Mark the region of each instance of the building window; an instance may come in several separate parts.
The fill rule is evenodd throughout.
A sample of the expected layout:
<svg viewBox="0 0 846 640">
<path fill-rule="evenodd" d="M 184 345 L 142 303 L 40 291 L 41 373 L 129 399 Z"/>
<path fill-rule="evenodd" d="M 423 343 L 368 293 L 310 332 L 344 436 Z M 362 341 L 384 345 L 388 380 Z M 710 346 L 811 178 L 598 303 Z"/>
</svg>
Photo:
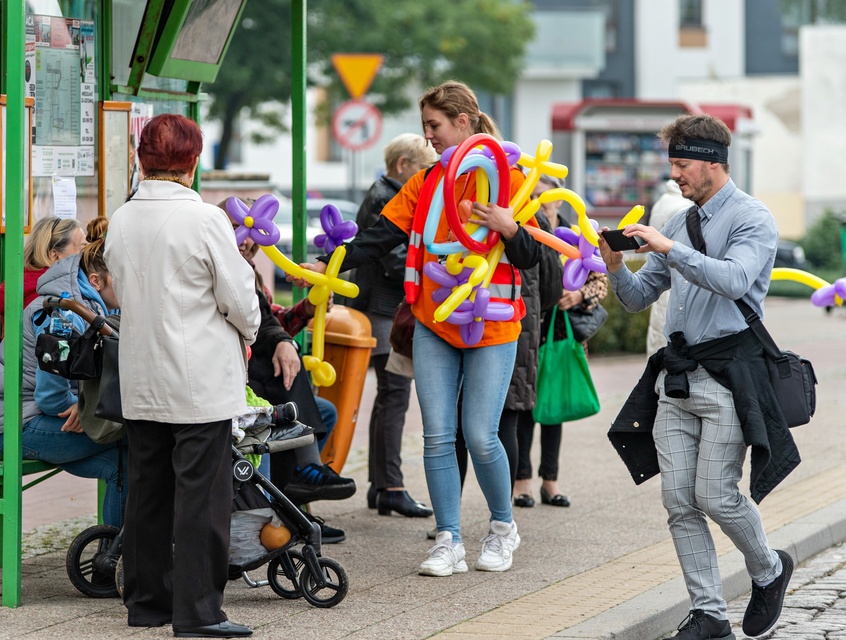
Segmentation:
<svg viewBox="0 0 846 640">
<path fill-rule="evenodd" d="M 707 46 L 707 34 L 703 22 L 703 0 L 679 0 L 679 47 L 684 48 L 701 48 Z"/>
<path fill-rule="evenodd" d="M 680 21 L 679 25 L 681 29 L 703 29 L 702 12 L 702 0 L 679 0 L 680 17 Z"/>
</svg>

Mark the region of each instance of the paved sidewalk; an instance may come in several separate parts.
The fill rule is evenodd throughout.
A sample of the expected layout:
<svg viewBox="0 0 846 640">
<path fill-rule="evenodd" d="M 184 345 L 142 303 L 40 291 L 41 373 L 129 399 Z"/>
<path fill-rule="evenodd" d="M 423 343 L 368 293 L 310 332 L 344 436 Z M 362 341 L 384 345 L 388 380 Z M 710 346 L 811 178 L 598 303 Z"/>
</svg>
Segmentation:
<svg viewBox="0 0 846 640">
<path fill-rule="evenodd" d="M 568 510 L 544 505 L 514 511 L 523 541 L 511 570 L 501 575 L 474 571 L 449 578 L 422 578 L 415 572 L 431 542 L 424 537 L 434 520 L 379 517 L 365 505 L 367 424 L 373 389 L 369 378 L 356 435 L 344 472 L 358 481 L 359 493 L 347 501 L 316 503 L 314 512 L 347 531 L 347 542 L 325 546 L 324 553 L 345 565 L 351 581 L 349 596 L 334 609 L 314 609 L 302 600 L 281 600 L 268 588 L 250 589 L 241 580 L 228 584 L 225 608 L 233 620 L 253 626 L 256 638 L 415 640 L 435 636 L 451 640 L 499 638 L 577 638 L 651 640 L 670 636 L 688 610 L 687 598 L 668 533 L 657 479 L 635 487 L 607 440 L 607 428 L 643 369 L 643 357 L 592 358 L 591 366 L 603 406 L 599 415 L 566 426 L 561 455 L 561 485 L 574 503 Z M 790 585 L 796 591 L 780 625 L 792 624 L 791 634 L 778 627 L 773 638 L 846 638 L 816 631 L 810 620 L 834 625 L 846 609 L 838 596 L 846 591 L 841 570 L 846 554 L 835 545 L 846 539 L 846 442 L 841 429 L 846 407 L 845 313 L 826 315 L 806 301 L 770 300 L 766 322 L 778 343 L 812 359 L 820 379 L 818 413 L 811 425 L 794 430 L 804 463 L 760 506 L 772 545 L 789 550 L 800 564 Z M 26 536 L 31 548 L 24 562 L 23 607 L 14 610 L 0 609 L 0 638 L 171 638 L 171 629 L 128 629 L 120 602 L 84 598 L 69 584 L 64 567 L 65 540 L 90 521 L 93 503 L 92 483 L 61 476 L 25 493 L 24 518 L 37 516 L 59 524 Z M 718 533 L 722 572 L 736 633 L 748 598 L 749 580 L 737 551 Z M 422 466 L 419 407 L 412 405 L 404 439 L 403 466 L 409 491 L 419 500 L 428 501 Z M 488 511 L 471 475 L 463 499 L 462 522 L 469 561 L 474 561 L 487 528 Z M 56 482 L 50 499 L 36 493 Z M 62 508 L 60 517 L 49 518 L 51 507 Z M 42 552 L 52 546 L 60 551 Z"/>
</svg>

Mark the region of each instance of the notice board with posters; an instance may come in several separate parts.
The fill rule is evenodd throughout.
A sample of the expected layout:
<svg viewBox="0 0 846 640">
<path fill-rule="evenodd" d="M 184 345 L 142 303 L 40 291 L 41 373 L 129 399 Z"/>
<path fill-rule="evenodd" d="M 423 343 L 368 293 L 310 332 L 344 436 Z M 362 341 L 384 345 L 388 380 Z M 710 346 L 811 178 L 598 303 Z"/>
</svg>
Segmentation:
<svg viewBox="0 0 846 640">
<path fill-rule="evenodd" d="M 95 36 L 94 21 L 52 16 L 28 15 L 26 19 L 26 42 L 25 79 L 27 96 L 35 99 L 32 169 L 32 175 L 36 177 L 69 176 L 93 176 L 95 167 L 96 86 L 95 65 Z"/>
</svg>

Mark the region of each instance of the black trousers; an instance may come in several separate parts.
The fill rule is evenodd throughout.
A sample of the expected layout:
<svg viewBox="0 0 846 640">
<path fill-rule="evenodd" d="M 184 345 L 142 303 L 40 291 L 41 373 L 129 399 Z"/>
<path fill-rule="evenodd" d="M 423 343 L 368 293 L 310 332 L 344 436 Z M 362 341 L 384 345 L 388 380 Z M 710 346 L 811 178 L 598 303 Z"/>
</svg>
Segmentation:
<svg viewBox="0 0 846 640">
<path fill-rule="evenodd" d="M 401 469 L 401 445 L 406 413 L 408 409 L 411 387 L 411 379 L 384 370 L 389 354 L 371 356 L 370 363 L 375 369 L 377 380 L 377 391 L 371 415 L 369 427 L 369 481 L 378 489 L 389 487 L 404 487 L 404 481 Z"/>
<path fill-rule="evenodd" d="M 232 498 L 231 420 L 196 424 L 170 424 L 147 421 L 127 421 L 129 444 L 128 495 L 123 546 L 125 599 L 129 626 L 159 626 L 172 622 L 173 626 L 182 628 L 220 623 L 228 618 L 222 610 L 223 594 L 227 582 Z"/>
<path fill-rule="evenodd" d="M 540 447 L 541 455 L 538 476 L 545 480 L 557 480 L 559 468 L 559 456 L 562 433 L 562 424 L 540 424 Z M 531 411 L 522 412 L 518 419 L 517 426 L 518 458 L 516 473 L 516 480 L 532 479 L 532 465 L 530 455 L 532 444 L 535 423 Z"/>
</svg>

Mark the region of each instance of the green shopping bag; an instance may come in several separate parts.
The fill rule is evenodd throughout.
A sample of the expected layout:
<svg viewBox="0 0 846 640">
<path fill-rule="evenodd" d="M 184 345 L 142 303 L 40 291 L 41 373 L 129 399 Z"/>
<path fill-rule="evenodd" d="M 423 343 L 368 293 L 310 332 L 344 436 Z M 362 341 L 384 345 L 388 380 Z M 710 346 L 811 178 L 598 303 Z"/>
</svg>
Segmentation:
<svg viewBox="0 0 846 640">
<path fill-rule="evenodd" d="M 565 340 L 553 341 L 556 316 L 558 312 L 557 306 L 553 311 L 546 342 L 539 347 L 539 356 L 536 405 L 533 411 L 534 420 L 542 424 L 555 424 L 576 420 L 596 414 L 600 408 L 599 402 L 582 345 L 574 339 L 569 319 L 564 311 L 567 336 Z"/>
</svg>

